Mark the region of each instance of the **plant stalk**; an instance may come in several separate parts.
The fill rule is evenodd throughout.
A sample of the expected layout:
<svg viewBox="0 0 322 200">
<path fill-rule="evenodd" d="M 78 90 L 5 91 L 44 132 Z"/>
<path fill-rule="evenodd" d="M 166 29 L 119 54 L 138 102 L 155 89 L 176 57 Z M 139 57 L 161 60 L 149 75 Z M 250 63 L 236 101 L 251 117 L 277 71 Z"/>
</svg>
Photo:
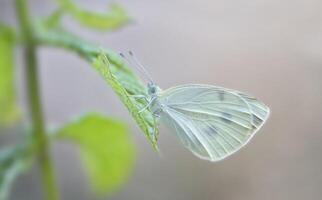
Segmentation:
<svg viewBox="0 0 322 200">
<path fill-rule="evenodd" d="M 36 142 L 37 153 L 40 166 L 42 180 L 46 194 L 46 199 L 51 200 L 59 200 L 59 194 L 58 189 L 56 184 L 55 175 L 50 154 L 50 143 L 48 138 L 46 134 L 45 124 L 44 120 L 42 107 L 41 102 L 41 97 L 39 88 L 37 63 L 36 52 L 37 47 L 34 34 L 30 16 L 28 10 L 27 0 L 16 0 L 15 3 L 17 15 L 21 30 L 21 34 L 24 40 L 24 58 L 26 65 L 25 73 L 26 79 L 26 84 L 28 95 L 28 103 L 30 111 L 31 116 L 32 130 L 33 137 Z"/>
</svg>

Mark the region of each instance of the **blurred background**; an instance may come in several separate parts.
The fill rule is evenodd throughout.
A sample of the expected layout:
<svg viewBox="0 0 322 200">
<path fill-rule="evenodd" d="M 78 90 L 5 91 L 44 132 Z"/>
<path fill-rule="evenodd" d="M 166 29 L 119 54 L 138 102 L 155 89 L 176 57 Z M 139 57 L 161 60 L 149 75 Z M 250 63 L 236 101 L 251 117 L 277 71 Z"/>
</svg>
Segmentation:
<svg viewBox="0 0 322 200">
<path fill-rule="evenodd" d="M 248 1 L 216 0 L 171 0 L 155 1 L 143 0 L 137 1 L 119 0 L 136 22 L 110 34 L 87 30 L 67 17 L 65 23 L 69 29 L 86 39 L 116 51 L 134 50 L 161 88 L 165 89 L 179 84 L 190 83 L 203 83 L 222 86 L 250 93 L 264 102 L 271 108 L 271 116 L 262 129 L 245 148 L 222 162 L 212 163 L 198 159 L 182 146 L 172 133 L 162 126 L 160 128 L 160 156 L 155 152 L 117 97 L 99 76 L 84 62 L 75 55 L 59 49 L 42 48 L 39 54 L 41 88 L 48 127 L 55 127 L 72 118 L 87 111 L 98 111 L 124 120 L 130 124 L 132 134 L 137 147 L 137 160 L 133 174 L 127 183 L 118 191 L 109 195 L 107 199 L 116 200 L 126 199 L 137 200 L 147 199 L 156 200 L 174 199 L 179 200 L 225 200 L 290 199 L 294 200 L 311 199 L 320 199 L 322 195 L 322 120 L 322 1 L 316 0 L 260 0 Z M 55 144 L 53 152 L 56 169 L 63 199 L 77 199 L 82 200 L 93 199 L 86 176 L 74 147 L 61 142 Z M 40 182 L 37 166 L 32 172 L 20 178 L 14 186 L 11 199 L 37 200 L 41 198 Z M 49 1 L 29 0 L 32 14 L 38 16 L 45 15 L 54 10 L 55 4 Z M 0 0 L 0 19 L 9 23 L 16 24 L 15 13 L 11 0 Z M 106 11 L 107 0 L 83 1 L 76 1 L 89 10 Z M 19 55 L 17 59 L 19 95 L 20 105 L 25 105 L 24 83 L 21 79 L 23 72 Z M 9 137 L 0 140 L 2 145 L 9 142 L 13 139 Z"/>
</svg>

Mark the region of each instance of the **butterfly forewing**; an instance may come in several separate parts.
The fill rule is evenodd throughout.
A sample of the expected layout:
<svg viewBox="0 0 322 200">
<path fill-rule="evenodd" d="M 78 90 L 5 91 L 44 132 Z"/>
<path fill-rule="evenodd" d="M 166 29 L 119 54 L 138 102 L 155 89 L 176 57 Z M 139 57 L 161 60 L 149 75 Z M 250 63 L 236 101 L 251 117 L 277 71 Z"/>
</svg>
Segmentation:
<svg viewBox="0 0 322 200">
<path fill-rule="evenodd" d="M 182 143 L 190 150 L 199 157 L 213 161 L 221 160 L 239 149 L 246 144 L 249 140 L 261 126 L 267 118 L 270 110 L 264 104 L 249 96 L 233 90 L 207 85 L 198 85 L 190 84 L 171 88 L 165 91 L 160 94 L 160 102 L 163 106 L 163 112 L 161 117 L 177 135 Z"/>
</svg>

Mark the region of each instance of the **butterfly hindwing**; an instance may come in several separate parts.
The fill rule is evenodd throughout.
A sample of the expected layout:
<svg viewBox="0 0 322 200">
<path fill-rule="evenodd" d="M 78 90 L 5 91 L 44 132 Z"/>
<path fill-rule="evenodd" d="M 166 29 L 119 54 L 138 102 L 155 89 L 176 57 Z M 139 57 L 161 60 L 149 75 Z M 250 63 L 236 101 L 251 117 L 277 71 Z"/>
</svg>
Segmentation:
<svg viewBox="0 0 322 200">
<path fill-rule="evenodd" d="M 168 89 L 161 93 L 160 98 L 160 103 L 164 106 L 163 113 L 161 117 L 171 129 L 173 129 L 180 140 L 186 147 L 199 157 L 213 161 L 221 160 L 235 152 L 245 145 L 266 120 L 269 114 L 269 110 L 267 106 L 255 99 L 245 94 L 232 90 L 214 86 L 189 84 Z"/>
</svg>

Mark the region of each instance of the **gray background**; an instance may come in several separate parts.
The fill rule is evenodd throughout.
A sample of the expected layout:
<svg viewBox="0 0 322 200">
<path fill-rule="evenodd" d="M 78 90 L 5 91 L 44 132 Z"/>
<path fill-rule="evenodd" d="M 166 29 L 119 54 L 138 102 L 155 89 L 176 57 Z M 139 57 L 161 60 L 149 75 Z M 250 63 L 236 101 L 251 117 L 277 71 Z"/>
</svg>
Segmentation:
<svg viewBox="0 0 322 200">
<path fill-rule="evenodd" d="M 322 0 L 247 0 L 243 1 L 221 0 L 185 0 L 139 1 L 123 0 L 119 3 L 125 6 L 136 22 L 116 32 L 102 33 L 87 30 L 67 17 L 66 25 L 77 34 L 100 45 L 119 51 L 134 50 L 162 89 L 185 83 L 204 83 L 223 86 L 248 92 L 259 98 L 272 108 L 271 117 L 260 132 L 247 147 L 222 162 L 212 163 L 198 159 L 182 147 L 177 139 L 161 125 L 160 142 L 161 156 L 155 153 L 125 109 L 111 90 L 88 65 L 74 55 L 62 50 L 42 48 L 39 53 L 43 99 L 48 127 L 58 126 L 69 119 L 87 111 L 99 111 L 125 120 L 130 124 L 133 137 L 137 146 L 137 162 L 132 176 L 127 184 L 117 192 L 109 195 L 108 199 L 157 200 L 216 200 L 299 199 L 320 199 L 322 194 L 321 152 L 322 148 L 322 95 L 321 91 L 322 55 Z M 86 177 L 74 147 L 64 143 L 59 143 L 54 146 L 53 154 L 63 199 L 92 199 Z M 37 166 L 32 173 L 22 177 L 14 187 L 12 199 L 36 200 L 41 199 L 41 194 Z M 0 0 L 0 19 L 15 24 L 15 17 L 11 0 Z M 30 0 L 34 16 L 45 15 L 55 7 L 51 1 Z M 105 11 L 107 1 L 84 1 L 80 4 L 94 10 Z M 21 91 L 21 103 L 24 104 L 23 81 L 19 78 Z M 21 62 L 18 56 L 19 77 L 22 77 Z"/>
</svg>

